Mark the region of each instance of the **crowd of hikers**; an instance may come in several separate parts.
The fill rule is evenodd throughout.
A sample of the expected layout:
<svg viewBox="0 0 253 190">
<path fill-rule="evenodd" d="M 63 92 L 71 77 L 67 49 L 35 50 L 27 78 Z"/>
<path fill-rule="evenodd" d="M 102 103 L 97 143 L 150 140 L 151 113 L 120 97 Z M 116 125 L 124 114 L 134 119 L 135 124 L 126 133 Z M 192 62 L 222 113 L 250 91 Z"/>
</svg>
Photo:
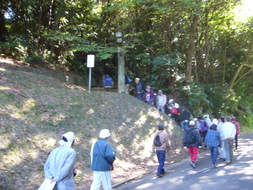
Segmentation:
<svg viewBox="0 0 253 190">
<path fill-rule="evenodd" d="M 189 151 L 190 159 L 190 166 L 196 169 L 196 161 L 198 156 L 198 152 L 199 148 L 205 149 L 209 148 L 211 155 L 211 168 L 217 168 L 217 158 L 221 159 L 221 160 L 226 162 L 227 166 L 233 162 L 233 151 L 238 148 L 238 136 L 240 133 L 240 124 L 237 122 L 235 117 L 225 116 L 227 117 L 214 118 L 210 119 L 208 114 L 202 117 L 195 118 L 192 120 L 185 120 L 181 122 L 181 127 L 184 131 L 183 142 L 183 146 Z M 163 125 L 158 125 L 159 132 L 155 135 L 153 143 L 153 150 L 157 155 L 159 166 L 158 164 L 157 175 L 159 177 L 163 177 L 164 173 L 164 169 L 165 155 L 169 148 L 168 139 L 168 135 L 163 131 L 164 129 Z M 186 113 L 187 117 L 189 116 L 189 113 Z M 182 108 L 183 112 L 186 110 Z"/>
<path fill-rule="evenodd" d="M 233 144 L 235 140 L 235 149 L 238 149 L 238 136 L 240 132 L 240 125 L 235 119 L 228 116 L 217 119 L 216 118 L 210 119 L 208 115 L 192 119 L 190 112 L 186 109 L 181 107 L 172 99 L 167 100 L 166 96 L 162 90 L 158 90 L 157 95 L 153 91 L 150 86 L 146 86 L 141 83 L 139 78 L 135 78 L 136 85 L 133 89 L 137 98 L 156 108 L 170 117 L 179 125 L 184 132 L 183 142 L 183 146 L 189 150 L 190 158 L 191 160 L 190 165 L 194 168 L 196 168 L 196 162 L 198 155 L 198 149 L 201 148 L 205 149 L 209 147 L 211 154 L 211 167 L 214 168 L 217 166 L 217 157 L 224 160 L 227 164 L 231 164 L 233 161 Z M 76 153 L 73 147 L 75 140 L 74 132 L 69 132 L 64 134 L 63 134 L 58 147 L 51 152 L 44 166 L 45 180 L 42 184 L 39 190 L 47 189 L 62 190 L 74 190 L 76 189 L 74 177 L 76 173 L 74 169 L 74 165 L 76 158 Z M 102 184 L 104 190 L 112 190 L 110 171 L 113 170 L 113 163 L 115 159 L 115 150 L 107 141 L 110 136 L 110 131 L 107 129 L 102 129 L 99 134 L 99 139 L 92 145 L 90 154 L 91 158 L 91 171 L 93 171 L 93 181 L 90 190 L 99 190 Z M 160 124 L 158 127 L 158 132 L 155 136 L 153 142 L 153 151 L 157 156 L 158 161 L 157 176 L 159 177 L 163 177 L 165 173 L 164 168 L 165 156 L 169 151 L 169 136 L 164 130 L 164 125 Z M 105 75 L 103 82 L 103 87 L 107 90 L 111 89 L 113 85 L 113 81 L 109 75 Z M 130 90 L 129 86 L 130 82 L 130 78 L 126 75 L 126 93 L 128 94 Z"/>
</svg>

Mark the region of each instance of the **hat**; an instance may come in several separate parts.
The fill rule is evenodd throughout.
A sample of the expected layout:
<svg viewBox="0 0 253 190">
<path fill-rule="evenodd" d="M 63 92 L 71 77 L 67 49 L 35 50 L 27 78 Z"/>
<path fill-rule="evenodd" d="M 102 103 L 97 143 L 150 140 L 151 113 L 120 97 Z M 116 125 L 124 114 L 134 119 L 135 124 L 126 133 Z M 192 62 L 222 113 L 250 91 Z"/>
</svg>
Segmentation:
<svg viewBox="0 0 253 190">
<path fill-rule="evenodd" d="M 194 126 L 195 125 L 195 121 L 191 120 L 193 121 L 190 121 L 189 124 L 190 126 Z"/>
<path fill-rule="evenodd" d="M 151 89 L 151 86 L 148 86 L 145 88 L 150 89 Z"/>
<path fill-rule="evenodd" d="M 218 120 L 217 119 L 213 119 L 212 123 L 216 125 L 218 125 Z"/>
<path fill-rule="evenodd" d="M 209 118 L 209 114 L 205 115 L 203 117 L 205 120 L 205 118 Z"/>
<path fill-rule="evenodd" d="M 110 133 L 108 129 L 102 129 L 99 134 L 99 137 L 102 138 L 108 138 L 110 135 Z"/>
<path fill-rule="evenodd" d="M 62 141 L 61 139 L 58 143 L 61 145 L 59 146 L 66 146 L 71 147 L 72 144 L 75 139 L 74 134 L 73 132 L 68 132 L 62 135 Z"/>
<path fill-rule="evenodd" d="M 174 101 L 174 99 L 170 99 L 169 102 L 170 103 Z"/>
<path fill-rule="evenodd" d="M 162 90 L 158 90 L 158 93 L 163 93 L 163 91 Z"/>
<path fill-rule="evenodd" d="M 141 78 L 136 78 L 134 79 L 139 81 L 140 79 Z"/>
<path fill-rule="evenodd" d="M 158 127 L 159 130 L 163 130 L 164 129 L 164 125 L 163 124 L 159 124 Z"/>
<path fill-rule="evenodd" d="M 198 121 L 198 119 L 196 118 L 194 118 L 193 121 Z"/>
</svg>

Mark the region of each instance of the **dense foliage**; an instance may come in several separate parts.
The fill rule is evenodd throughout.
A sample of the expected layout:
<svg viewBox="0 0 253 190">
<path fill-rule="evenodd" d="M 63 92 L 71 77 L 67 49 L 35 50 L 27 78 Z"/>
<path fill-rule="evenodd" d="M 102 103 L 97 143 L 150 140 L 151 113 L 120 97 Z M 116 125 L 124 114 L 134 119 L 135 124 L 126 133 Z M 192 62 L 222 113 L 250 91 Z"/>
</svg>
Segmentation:
<svg viewBox="0 0 253 190">
<path fill-rule="evenodd" d="M 124 35 L 124 42 L 126 69 L 131 78 L 138 76 L 147 84 L 151 84 L 155 89 L 161 88 L 169 91 L 178 90 L 184 94 L 185 104 L 195 114 L 208 113 L 215 116 L 226 114 L 237 115 L 242 122 L 249 124 L 253 121 L 252 108 L 252 82 L 251 78 L 253 69 L 252 65 L 253 51 L 252 45 L 253 25 L 252 18 L 245 19 L 243 23 L 235 20 L 233 9 L 241 3 L 237 0 L 107 0 L 41 0 L 37 1 L 29 0 L 9 0 L 1 2 L 0 25 L 1 55 L 12 56 L 23 59 L 33 64 L 41 64 L 46 63 L 54 67 L 64 67 L 81 74 L 86 73 L 86 55 L 93 52 L 96 56 L 96 65 L 94 69 L 94 75 L 98 80 L 103 74 L 108 73 L 116 80 L 117 76 L 117 57 L 116 40 L 114 35 L 117 30 L 121 30 Z"/>
</svg>

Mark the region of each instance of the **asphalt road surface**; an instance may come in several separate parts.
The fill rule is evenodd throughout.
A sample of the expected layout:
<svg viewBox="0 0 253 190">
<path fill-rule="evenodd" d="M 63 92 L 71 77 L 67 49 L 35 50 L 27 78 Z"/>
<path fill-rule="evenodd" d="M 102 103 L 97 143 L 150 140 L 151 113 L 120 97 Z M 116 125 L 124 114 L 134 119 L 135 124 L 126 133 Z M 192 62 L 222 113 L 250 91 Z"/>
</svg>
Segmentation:
<svg viewBox="0 0 253 190">
<path fill-rule="evenodd" d="M 227 165 L 222 159 L 218 159 L 218 163 L 217 168 L 211 169 L 211 162 L 210 153 L 208 150 L 200 155 L 196 163 L 196 169 L 193 169 L 189 164 L 190 160 L 186 159 L 178 164 L 170 166 L 165 169 L 166 173 L 163 178 L 159 178 L 153 173 L 138 180 L 131 182 L 120 187 L 113 189 L 120 190 L 253 190 L 253 134 L 248 134 L 243 136 L 239 136 L 239 145 L 238 149 L 234 151 L 234 161 L 231 165 Z"/>
</svg>

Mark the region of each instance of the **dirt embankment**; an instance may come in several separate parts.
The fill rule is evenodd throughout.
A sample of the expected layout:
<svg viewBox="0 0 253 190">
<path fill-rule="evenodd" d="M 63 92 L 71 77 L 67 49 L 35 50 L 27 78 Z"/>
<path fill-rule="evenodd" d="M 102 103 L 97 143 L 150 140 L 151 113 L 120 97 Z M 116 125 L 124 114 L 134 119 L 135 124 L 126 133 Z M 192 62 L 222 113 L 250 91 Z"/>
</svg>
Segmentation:
<svg viewBox="0 0 253 190">
<path fill-rule="evenodd" d="M 177 162 L 189 155 L 182 147 L 182 130 L 166 115 L 159 112 L 154 108 L 129 95 L 112 92 L 97 91 L 93 91 L 89 94 L 85 88 L 71 85 L 61 82 L 53 78 L 36 73 L 10 69 L 5 65 L 0 66 L 0 106 L 0 126 L 0 189 L 37 189 L 44 179 L 43 166 L 51 150 L 57 146 L 57 143 L 63 133 L 70 131 L 74 131 L 76 138 L 76 144 L 74 148 L 77 153 L 77 158 L 75 166 L 77 171 L 76 181 L 77 189 L 89 189 L 92 178 L 92 174 L 89 169 L 90 163 L 90 158 L 89 154 L 92 143 L 97 140 L 99 131 L 103 128 L 109 128 L 112 134 L 109 140 L 110 144 L 117 150 L 117 159 L 115 163 L 115 169 L 112 173 L 112 180 L 114 184 L 139 175 L 156 168 L 157 164 L 156 157 L 151 155 L 151 147 L 153 134 L 157 131 L 156 127 L 159 123 L 163 123 L 166 127 L 166 131 L 170 137 L 171 150 L 167 159 L 166 165 Z"/>
</svg>

